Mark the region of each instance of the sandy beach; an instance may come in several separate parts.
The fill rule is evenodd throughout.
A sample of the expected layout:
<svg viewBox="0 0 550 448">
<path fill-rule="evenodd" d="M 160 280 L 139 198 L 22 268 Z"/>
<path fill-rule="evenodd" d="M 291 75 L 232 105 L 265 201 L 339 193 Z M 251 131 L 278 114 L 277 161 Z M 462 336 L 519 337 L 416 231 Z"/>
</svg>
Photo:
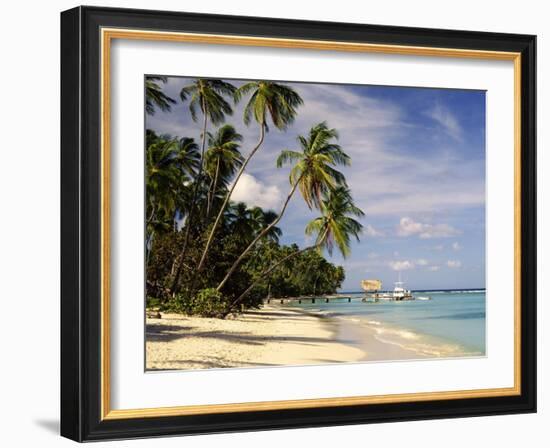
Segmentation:
<svg viewBox="0 0 550 448">
<path fill-rule="evenodd" d="M 338 320 L 295 308 L 267 305 L 258 310 L 251 310 L 227 320 L 192 317 L 174 314 L 163 314 L 161 319 L 147 317 L 146 342 L 146 362 L 148 370 L 170 370 L 239 367 L 249 367 L 320 364 L 376 360 L 422 358 L 414 351 L 405 349 L 395 344 L 385 343 L 376 338 L 373 330 L 347 324 L 340 326 Z"/>
</svg>

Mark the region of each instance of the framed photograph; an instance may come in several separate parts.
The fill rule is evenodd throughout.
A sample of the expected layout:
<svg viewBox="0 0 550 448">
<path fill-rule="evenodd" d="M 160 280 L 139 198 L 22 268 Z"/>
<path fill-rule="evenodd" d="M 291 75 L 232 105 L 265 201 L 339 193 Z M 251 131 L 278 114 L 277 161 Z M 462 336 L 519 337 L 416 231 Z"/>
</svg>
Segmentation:
<svg viewBox="0 0 550 448">
<path fill-rule="evenodd" d="M 536 321 L 535 36 L 87 7 L 80 7 L 61 13 L 61 221 L 62 225 L 61 434 L 80 441 L 536 412 Z"/>
</svg>

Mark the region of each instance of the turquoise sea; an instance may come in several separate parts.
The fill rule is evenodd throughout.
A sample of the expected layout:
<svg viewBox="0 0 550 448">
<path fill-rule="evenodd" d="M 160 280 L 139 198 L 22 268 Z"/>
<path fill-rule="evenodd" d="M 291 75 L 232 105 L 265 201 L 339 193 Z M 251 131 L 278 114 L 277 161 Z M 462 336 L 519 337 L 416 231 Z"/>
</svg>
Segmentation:
<svg viewBox="0 0 550 448">
<path fill-rule="evenodd" d="M 462 290 L 413 291 L 414 297 L 430 297 L 430 300 L 362 302 L 360 299 L 365 296 L 363 292 L 340 293 L 344 298 L 332 299 L 326 304 L 323 299 L 301 304 L 294 303 L 290 306 L 321 313 L 339 323 L 336 337 L 348 343 L 360 339 L 356 328 L 363 328 L 381 342 L 395 344 L 421 357 L 482 356 L 486 355 L 486 305 L 485 290 L 479 289 Z M 349 303 L 347 297 L 352 297 Z"/>
</svg>

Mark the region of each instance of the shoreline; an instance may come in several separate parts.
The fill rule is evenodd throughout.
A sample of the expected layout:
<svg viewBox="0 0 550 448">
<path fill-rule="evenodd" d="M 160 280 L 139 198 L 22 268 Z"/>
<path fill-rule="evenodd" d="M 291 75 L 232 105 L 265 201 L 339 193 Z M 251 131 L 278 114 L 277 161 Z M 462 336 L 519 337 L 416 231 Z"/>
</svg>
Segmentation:
<svg viewBox="0 0 550 448">
<path fill-rule="evenodd" d="M 412 346 L 392 337 L 392 330 L 385 326 L 370 324 L 319 312 L 284 306 L 265 305 L 257 310 L 250 310 L 229 319 L 204 318 L 166 313 L 161 319 L 146 317 L 146 370 L 187 370 L 219 368 L 238 368 L 319 365 L 349 362 L 394 361 L 441 357 L 441 353 L 423 352 Z M 402 331 L 406 339 L 410 334 Z M 445 356 L 460 356 L 448 353 Z"/>
<path fill-rule="evenodd" d="M 353 321 L 351 325 L 347 322 L 339 327 L 340 333 L 336 336 L 358 346 L 363 346 L 367 356 L 361 360 L 365 362 L 382 361 L 395 361 L 454 358 L 463 357 L 482 356 L 484 354 L 468 350 L 460 344 L 438 338 L 386 323 L 353 317 L 338 317 L 344 321 Z"/>
</svg>

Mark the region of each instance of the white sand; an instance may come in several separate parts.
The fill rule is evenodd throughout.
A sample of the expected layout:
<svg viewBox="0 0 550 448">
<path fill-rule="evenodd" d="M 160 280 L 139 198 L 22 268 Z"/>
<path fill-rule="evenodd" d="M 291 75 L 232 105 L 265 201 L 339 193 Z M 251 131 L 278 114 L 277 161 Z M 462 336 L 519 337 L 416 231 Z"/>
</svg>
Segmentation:
<svg viewBox="0 0 550 448">
<path fill-rule="evenodd" d="M 183 316 L 175 314 L 163 314 L 161 319 L 147 318 L 146 353 L 147 369 L 159 370 L 190 369 L 318 364 L 360 361 L 366 359 L 367 354 L 356 346 L 342 344 L 334 339 L 334 329 L 329 321 L 302 310 L 272 306 L 265 306 L 260 310 L 247 312 L 236 317 L 224 320 Z"/>
</svg>

